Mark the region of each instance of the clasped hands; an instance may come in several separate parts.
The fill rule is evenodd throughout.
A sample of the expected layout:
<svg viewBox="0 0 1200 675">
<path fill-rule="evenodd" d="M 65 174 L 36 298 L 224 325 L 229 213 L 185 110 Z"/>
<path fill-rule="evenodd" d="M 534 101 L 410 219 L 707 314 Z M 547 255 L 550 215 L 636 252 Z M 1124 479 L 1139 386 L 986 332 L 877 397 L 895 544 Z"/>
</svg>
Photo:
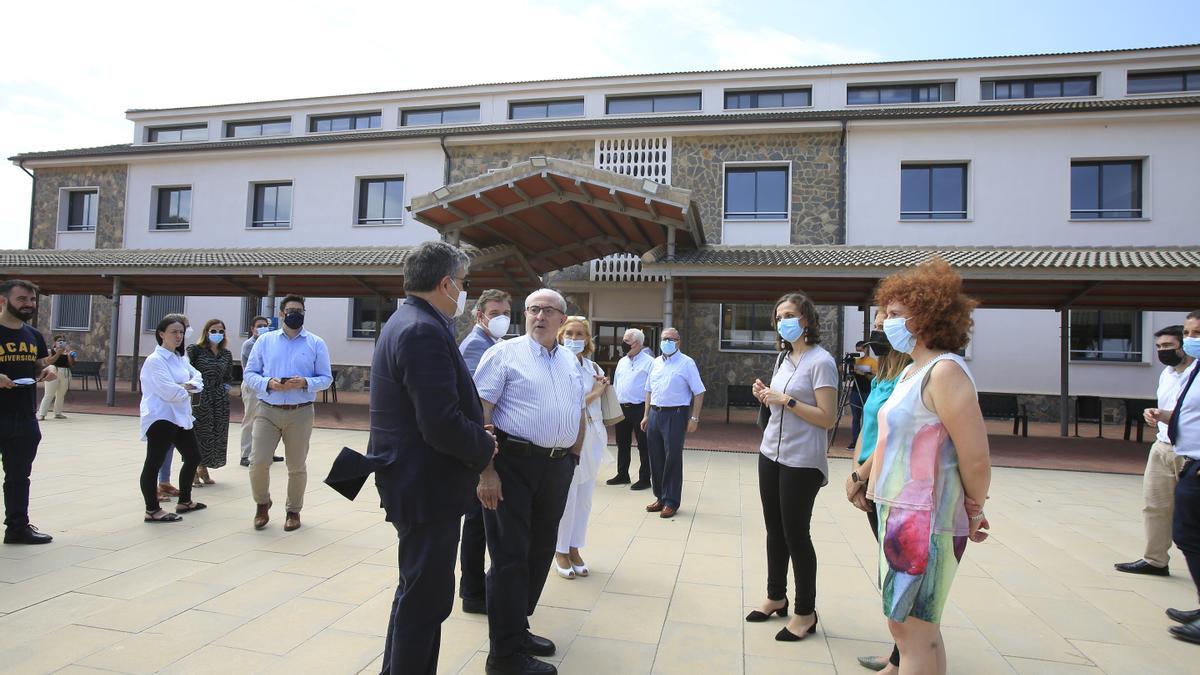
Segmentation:
<svg viewBox="0 0 1200 675">
<path fill-rule="evenodd" d="M 268 382 L 268 390 L 273 391 L 288 391 L 307 388 L 307 379 L 299 375 L 295 375 L 287 378 L 271 378 Z"/>
<path fill-rule="evenodd" d="M 968 537 L 972 542 L 980 543 L 986 540 L 989 535 L 990 524 L 983 512 L 982 505 L 969 497 L 964 497 L 964 507 L 968 517 L 969 527 Z M 860 510 L 867 512 L 871 507 L 866 498 L 867 480 L 855 481 L 853 475 L 847 477 L 845 486 L 848 501 Z"/>
<path fill-rule="evenodd" d="M 786 405 L 791 397 L 784 393 L 772 389 L 766 386 L 760 379 L 756 379 L 752 387 L 752 394 L 764 405 Z"/>
</svg>

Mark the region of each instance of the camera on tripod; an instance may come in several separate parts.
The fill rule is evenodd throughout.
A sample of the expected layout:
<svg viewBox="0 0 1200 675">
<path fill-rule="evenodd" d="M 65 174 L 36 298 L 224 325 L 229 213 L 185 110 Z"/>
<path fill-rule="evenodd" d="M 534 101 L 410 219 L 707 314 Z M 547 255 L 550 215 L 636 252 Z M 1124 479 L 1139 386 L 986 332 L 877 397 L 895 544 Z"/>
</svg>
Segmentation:
<svg viewBox="0 0 1200 675">
<path fill-rule="evenodd" d="M 855 369 L 857 359 L 861 358 L 862 354 L 859 352 L 848 352 L 843 357 L 841 364 L 844 372 L 852 375 Z"/>
</svg>

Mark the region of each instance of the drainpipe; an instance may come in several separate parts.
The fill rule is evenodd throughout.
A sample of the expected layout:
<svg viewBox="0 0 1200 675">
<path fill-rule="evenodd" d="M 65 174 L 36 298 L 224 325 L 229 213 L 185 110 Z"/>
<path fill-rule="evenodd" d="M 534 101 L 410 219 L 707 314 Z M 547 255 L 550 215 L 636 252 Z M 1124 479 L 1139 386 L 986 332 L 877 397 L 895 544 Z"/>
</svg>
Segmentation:
<svg viewBox="0 0 1200 675">
<path fill-rule="evenodd" d="M 450 181 L 451 167 L 450 163 L 451 159 L 446 144 L 446 137 L 443 135 L 439 137 L 439 143 L 444 155 L 443 185 L 449 185 Z"/>
<path fill-rule="evenodd" d="M 31 177 L 32 181 L 30 204 L 29 231 L 27 248 L 32 249 L 33 245 L 34 223 L 35 211 L 37 178 L 35 174 L 26 169 L 23 165 L 23 159 L 18 162 L 19 168 Z"/>
</svg>

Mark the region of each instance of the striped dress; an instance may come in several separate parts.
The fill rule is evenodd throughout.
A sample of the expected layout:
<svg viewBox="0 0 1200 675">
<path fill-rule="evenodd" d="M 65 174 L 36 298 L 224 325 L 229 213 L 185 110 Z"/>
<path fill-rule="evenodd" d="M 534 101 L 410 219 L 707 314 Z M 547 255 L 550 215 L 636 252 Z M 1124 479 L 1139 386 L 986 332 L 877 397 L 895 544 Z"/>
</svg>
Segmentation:
<svg viewBox="0 0 1200 675">
<path fill-rule="evenodd" d="M 222 348 L 215 356 L 209 348 L 193 344 L 188 346 L 187 353 L 192 366 L 202 374 L 204 390 L 197 396 L 193 406 L 195 418 L 195 436 L 201 456 L 201 465 L 208 468 L 221 468 L 226 464 L 230 410 L 229 395 L 225 385 L 232 382 L 232 356 L 230 350 Z"/>
</svg>

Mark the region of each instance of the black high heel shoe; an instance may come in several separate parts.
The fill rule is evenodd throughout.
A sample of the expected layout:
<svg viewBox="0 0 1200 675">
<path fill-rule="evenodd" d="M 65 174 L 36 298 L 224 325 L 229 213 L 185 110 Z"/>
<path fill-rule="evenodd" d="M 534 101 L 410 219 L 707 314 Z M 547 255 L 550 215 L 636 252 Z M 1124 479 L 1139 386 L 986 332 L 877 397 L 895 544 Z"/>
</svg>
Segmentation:
<svg viewBox="0 0 1200 675">
<path fill-rule="evenodd" d="M 814 610 L 814 622 L 807 630 L 805 635 L 797 635 L 788 630 L 786 626 L 781 629 L 775 636 L 775 641 L 788 642 L 793 642 L 803 640 L 807 635 L 815 633 L 818 620 L 818 616 Z"/>
<path fill-rule="evenodd" d="M 764 622 L 771 618 L 772 615 L 777 615 L 780 617 L 787 617 L 789 609 L 789 602 L 785 597 L 785 604 L 780 608 L 768 613 L 764 613 L 758 610 L 751 611 L 745 618 L 746 622 Z"/>
</svg>

